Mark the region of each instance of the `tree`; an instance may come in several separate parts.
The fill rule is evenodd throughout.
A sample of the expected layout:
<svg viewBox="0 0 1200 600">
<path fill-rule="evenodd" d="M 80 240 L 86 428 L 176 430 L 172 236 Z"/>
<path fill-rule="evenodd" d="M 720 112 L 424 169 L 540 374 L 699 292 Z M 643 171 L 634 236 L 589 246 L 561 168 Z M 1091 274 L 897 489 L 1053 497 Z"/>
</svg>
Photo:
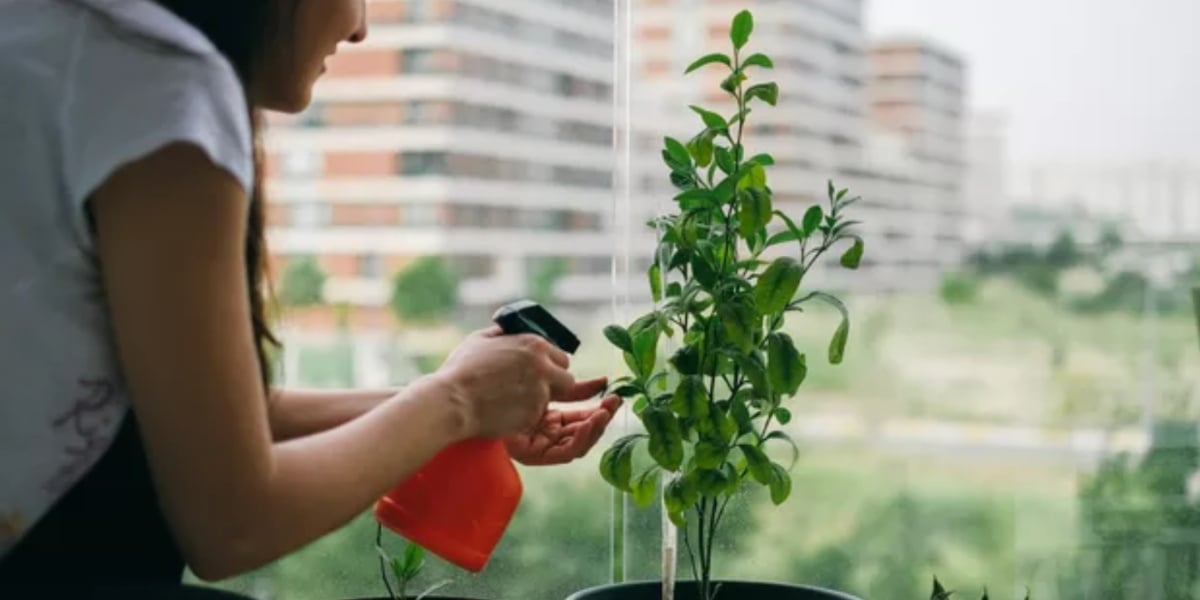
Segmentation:
<svg viewBox="0 0 1200 600">
<path fill-rule="evenodd" d="M 568 267 L 566 259 L 561 257 L 553 257 L 540 261 L 537 265 L 536 269 L 532 269 L 527 286 L 530 299 L 542 304 L 548 304 L 554 300 L 554 290 L 559 280 L 568 273 Z"/>
<path fill-rule="evenodd" d="M 288 264 L 282 277 L 278 297 L 281 304 L 290 307 L 305 307 L 323 304 L 324 300 L 323 294 L 326 276 L 315 259 L 311 257 L 302 257 Z"/>
<path fill-rule="evenodd" d="M 1124 241 L 1119 229 L 1113 225 L 1109 225 L 1104 227 L 1098 243 L 1101 258 L 1106 258 L 1116 253 L 1122 249 L 1124 245 Z"/>
<path fill-rule="evenodd" d="M 1083 257 L 1078 245 L 1070 231 L 1063 230 L 1048 249 L 1045 258 L 1047 264 L 1059 270 L 1066 269 L 1076 266 Z"/>
<path fill-rule="evenodd" d="M 438 257 L 423 257 L 416 260 L 403 270 L 397 273 L 394 280 L 390 306 L 395 316 L 402 321 L 424 324 L 437 324 L 449 318 L 458 304 L 458 279 L 456 274 Z"/>
</svg>

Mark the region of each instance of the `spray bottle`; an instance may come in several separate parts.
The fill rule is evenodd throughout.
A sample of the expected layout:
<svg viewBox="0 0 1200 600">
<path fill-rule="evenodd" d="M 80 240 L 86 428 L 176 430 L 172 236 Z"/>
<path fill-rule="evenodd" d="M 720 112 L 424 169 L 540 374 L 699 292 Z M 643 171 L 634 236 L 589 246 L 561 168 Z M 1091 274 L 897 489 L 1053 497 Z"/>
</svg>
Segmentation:
<svg viewBox="0 0 1200 600">
<path fill-rule="evenodd" d="M 417 472 L 401 483 L 376 503 L 374 516 L 382 525 L 432 553 L 466 570 L 478 573 L 484 569 L 513 516 L 521 498 L 523 489 L 519 475 L 502 440 L 473 439 L 447 447 Z M 539 304 L 525 300 L 501 307 L 492 318 L 506 335 L 530 333 L 543 337 L 564 351 L 573 354 L 581 344 L 576 336 Z"/>
</svg>

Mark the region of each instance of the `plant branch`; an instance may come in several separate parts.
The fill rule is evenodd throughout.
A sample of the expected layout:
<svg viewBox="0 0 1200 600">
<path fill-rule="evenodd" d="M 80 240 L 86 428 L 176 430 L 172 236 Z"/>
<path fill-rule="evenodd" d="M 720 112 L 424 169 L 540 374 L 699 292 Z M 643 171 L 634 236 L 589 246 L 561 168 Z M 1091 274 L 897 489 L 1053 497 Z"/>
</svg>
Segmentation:
<svg viewBox="0 0 1200 600">
<path fill-rule="evenodd" d="M 685 522 L 683 530 L 684 544 L 688 554 L 694 579 L 699 580 L 701 575 L 696 561 L 696 557 L 690 539 L 690 524 Z"/>
<path fill-rule="evenodd" d="M 382 553 L 379 553 L 380 575 L 391 600 L 396 600 L 397 596 L 390 583 L 386 569 L 386 562 Z M 382 549 L 382 524 L 377 523 L 376 542 L 376 547 Z"/>
</svg>

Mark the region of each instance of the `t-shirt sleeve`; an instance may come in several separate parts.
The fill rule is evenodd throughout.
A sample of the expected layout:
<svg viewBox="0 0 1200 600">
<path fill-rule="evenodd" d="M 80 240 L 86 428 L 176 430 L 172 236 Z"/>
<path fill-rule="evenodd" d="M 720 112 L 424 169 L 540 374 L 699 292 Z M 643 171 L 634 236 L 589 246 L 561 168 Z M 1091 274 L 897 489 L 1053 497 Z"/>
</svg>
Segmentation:
<svg viewBox="0 0 1200 600">
<path fill-rule="evenodd" d="M 98 44 L 93 55 L 82 57 L 77 65 L 73 97 L 64 113 L 66 180 L 72 200 L 78 209 L 116 170 L 173 143 L 190 143 L 202 149 L 216 165 L 234 177 L 247 192 L 253 187 L 254 161 L 251 127 L 244 92 L 231 67 L 217 55 L 195 55 L 169 48 L 142 47 L 134 44 Z"/>
</svg>

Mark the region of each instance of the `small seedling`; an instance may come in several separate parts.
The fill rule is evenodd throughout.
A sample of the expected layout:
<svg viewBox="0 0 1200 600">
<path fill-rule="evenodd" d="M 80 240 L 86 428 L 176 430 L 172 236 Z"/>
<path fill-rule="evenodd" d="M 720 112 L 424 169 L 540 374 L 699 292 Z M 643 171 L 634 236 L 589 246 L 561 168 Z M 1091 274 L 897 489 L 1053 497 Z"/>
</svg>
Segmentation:
<svg viewBox="0 0 1200 600">
<path fill-rule="evenodd" d="M 390 554 L 382 545 L 382 527 L 378 528 L 375 548 L 380 560 L 380 576 L 387 590 L 391 600 L 409 600 L 408 589 L 412 583 L 425 567 L 426 552 L 424 548 L 410 542 L 406 543 L 402 554 L 398 556 Z M 447 585 L 451 582 L 447 580 L 430 587 L 414 599 L 421 600 L 438 589 Z"/>
<path fill-rule="evenodd" d="M 951 598 L 955 593 L 954 591 L 946 590 L 945 588 L 935 576 L 933 580 L 933 589 L 931 593 L 930 600 L 951 600 Z M 985 586 L 981 600 L 989 600 L 989 595 Z M 1030 591 L 1026 590 L 1025 600 L 1031 600 Z"/>
</svg>

